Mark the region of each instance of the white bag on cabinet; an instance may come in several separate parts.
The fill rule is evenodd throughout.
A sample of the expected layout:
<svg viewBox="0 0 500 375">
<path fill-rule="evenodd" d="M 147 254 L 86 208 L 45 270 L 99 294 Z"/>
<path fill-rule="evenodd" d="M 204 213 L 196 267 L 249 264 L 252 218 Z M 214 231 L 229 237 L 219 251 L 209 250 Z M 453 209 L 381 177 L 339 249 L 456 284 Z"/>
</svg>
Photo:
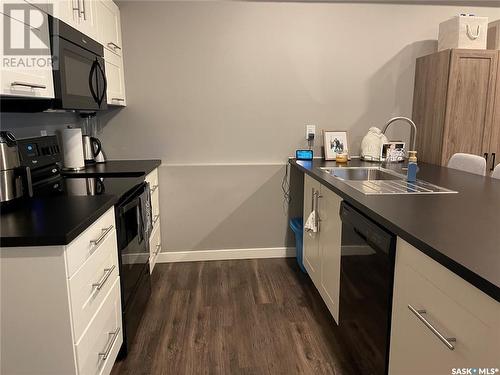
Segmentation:
<svg viewBox="0 0 500 375">
<path fill-rule="evenodd" d="M 488 18 L 471 15 L 459 15 L 439 24 L 438 51 L 454 48 L 469 49 L 486 49 L 487 41 Z"/>
</svg>

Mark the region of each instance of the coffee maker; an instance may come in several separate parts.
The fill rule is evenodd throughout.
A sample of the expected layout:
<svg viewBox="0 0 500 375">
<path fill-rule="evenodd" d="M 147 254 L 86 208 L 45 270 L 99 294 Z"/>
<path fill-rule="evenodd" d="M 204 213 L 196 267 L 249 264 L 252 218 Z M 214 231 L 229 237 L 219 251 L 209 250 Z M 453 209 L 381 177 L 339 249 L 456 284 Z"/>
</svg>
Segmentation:
<svg viewBox="0 0 500 375">
<path fill-rule="evenodd" d="M 0 202 L 2 207 L 26 196 L 33 197 L 30 168 L 20 166 L 17 142 L 14 136 L 11 132 L 4 131 L 0 131 Z M 36 152 L 36 150 L 32 150 L 31 151 Z"/>
</svg>

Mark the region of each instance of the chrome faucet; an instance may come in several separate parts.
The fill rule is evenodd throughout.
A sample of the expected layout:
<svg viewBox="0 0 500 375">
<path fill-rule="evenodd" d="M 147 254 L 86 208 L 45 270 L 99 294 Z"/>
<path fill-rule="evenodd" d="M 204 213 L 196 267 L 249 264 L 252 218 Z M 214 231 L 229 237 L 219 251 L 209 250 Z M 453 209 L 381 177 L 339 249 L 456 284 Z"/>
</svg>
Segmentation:
<svg viewBox="0 0 500 375">
<path fill-rule="evenodd" d="M 386 124 L 382 132 L 385 136 L 385 134 L 391 124 L 395 122 L 400 120 L 406 122 L 411 125 L 412 129 L 410 137 L 410 144 L 412 145 L 412 149 L 410 150 L 414 151 L 416 148 L 416 144 L 417 128 L 415 124 L 411 119 L 406 117 L 399 116 L 397 117 L 391 118 Z"/>
</svg>

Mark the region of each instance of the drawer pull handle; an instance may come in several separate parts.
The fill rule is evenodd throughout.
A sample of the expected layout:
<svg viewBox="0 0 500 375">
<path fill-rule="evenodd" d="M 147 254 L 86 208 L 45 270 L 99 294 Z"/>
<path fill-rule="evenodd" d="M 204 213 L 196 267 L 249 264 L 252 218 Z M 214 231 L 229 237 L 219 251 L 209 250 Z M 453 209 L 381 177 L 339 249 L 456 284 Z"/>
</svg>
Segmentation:
<svg viewBox="0 0 500 375">
<path fill-rule="evenodd" d="M 451 342 L 456 342 L 456 338 L 447 338 L 436 329 L 423 315 L 426 314 L 426 310 L 420 309 L 422 310 L 418 310 L 413 307 L 414 306 L 408 305 L 408 309 L 428 328 L 429 328 L 434 335 L 439 338 L 439 340 L 450 350 L 455 350 L 455 346 Z"/>
<path fill-rule="evenodd" d="M 119 102 L 124 101 L 126 100 L 123 98 L 117 98 L 115 97 L 110 100 L 115 101 L 121 101 Z"/>
<path fill-rule="evenodd" d="M 108 42 L 110 43 L 107 43 L 108 47 L 113 48 L 114 51 L 118 50 L 116 49 L 121 50 L 121 47 L 120 47 L 116 44 L 112 42 Z"/>
<path fill-rule="evenodd" d="M 111 350 L 117 338 L 120 331 L 120 330 L 119 326 L 115 331 L 109 333 L 110 338 L 108 342 L 104 351 L 103 352 L 99 352 L 98 354 L 101 360 L 105 361 L 108 357 Z"/>
<path fill-rule="evenodd" d="M 151 194 L 152 194 L 157 190 L 158 186 L 159 185 L 153 185 L 151 188 Z"/>
<path fill-rule="evenodd" d="M 90 244 L 94 247 L 96 247 L 100 245 L 110 231 L 114 228 L 113 225 L 108 226 L 110 227 L 104 228 L 103 227 L 102 232 L 101 234 L 97 239 L 93 240 L 90 241 Z"/>
<path fill-rule="evenodd" d="M 37 84 L 26 82 L 22 82 L 16 81 L 11 83 L 11 87 L 17 86 L 28 87 L 32 89 L 45 89 L 48 87 L 45 85 L 41 84 Z"/>
<path fill-rule="evenodd" d="M 111 268 L 108 268 L 104 269 L 104 273 L 103 277 L 96 283 L 93 283 L 92 286 L 96 288 L 99 291 L 104 285 L 116 267 L 114 264 Z"/>
<path fill-rule="evenodd" d="M 153 226 L 156 225 L 156 224 L 158 221 L 160 217 L 160 215 L 158 214 L 154 216 L 153 221 Z"/>
</svg>

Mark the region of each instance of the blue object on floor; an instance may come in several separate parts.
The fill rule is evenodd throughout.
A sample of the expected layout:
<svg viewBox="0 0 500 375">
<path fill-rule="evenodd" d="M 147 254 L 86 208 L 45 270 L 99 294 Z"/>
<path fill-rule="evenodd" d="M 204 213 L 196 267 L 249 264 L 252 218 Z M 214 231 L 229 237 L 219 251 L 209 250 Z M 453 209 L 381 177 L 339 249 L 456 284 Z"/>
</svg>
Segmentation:
<svg viewBox="0 0 500 375">
<path fill-rule="evenodd" d="M 302 272 L 307 273 L 307 272 L 303 264 L 303 220 L 302 216 L 297 218 L 292 218 L 290 221 L 290 226 L 295 235 L 296 243 L 296 256 L 297 262 Z"/>
</svg>

